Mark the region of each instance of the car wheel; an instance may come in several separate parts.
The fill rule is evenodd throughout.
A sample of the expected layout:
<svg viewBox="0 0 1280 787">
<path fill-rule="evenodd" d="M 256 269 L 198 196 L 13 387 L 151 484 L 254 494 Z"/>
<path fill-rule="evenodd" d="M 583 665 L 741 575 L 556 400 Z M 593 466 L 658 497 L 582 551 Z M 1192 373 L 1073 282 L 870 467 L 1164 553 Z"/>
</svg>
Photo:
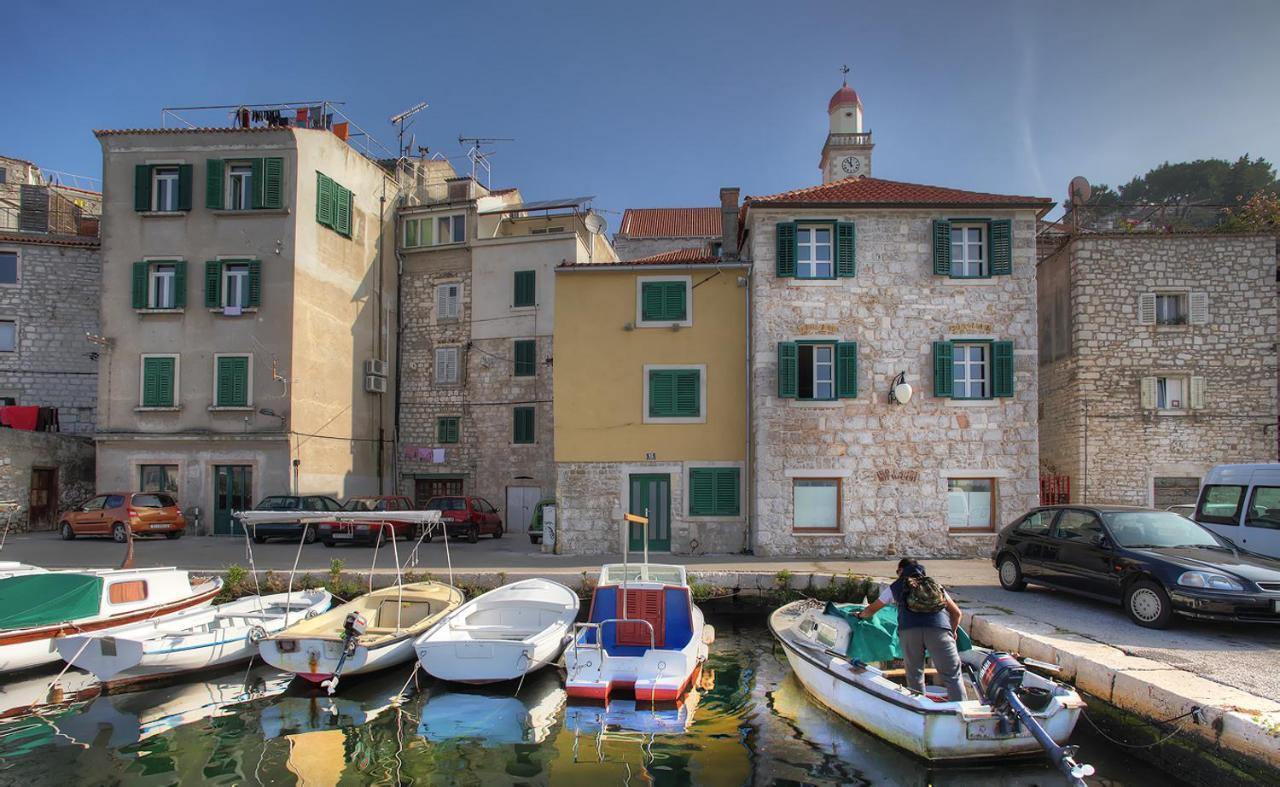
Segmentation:
<svg viewBox="0 0 1280 787">
<path fill-rule="evenodd" d="M 504 528 L 500 523 L 493 535 L 494 540 L 501 539 L 504 533 Z"/>
<path fill-rule="evenodd" d="M 1001 586 L 1007 591 L 1021 591 L 1025 589 L 1026 585 L 1018 559 L 1010 553 L 1001 556 L 998 565 L 998 573 Z"/>
<path fill-rule="evenodd" d="M 172 540 L 177 540 L 183 535 L 182 531 L 174 531 L 165 534 L 167 539 Z"/>
<path fill-rule="evenodd" d="M 308 528 L 304 532 L 302 539 L 304 544 L 311 544 L 315 542 L 317 537 L 314 529 Z"/>
<path fill-rule="evenodd" d="M 67 541 L 74 540 L 76 536 L 74 531 L 69 522 L 65 521 L 61 523 L 61 528 L 60 530 L 62 539 Z"/>
<path fill-rule="evenodd" d="M 1133 582 L 1127 587 L 1124 597 L 1124 608 L 1131 620 L 1141 626 L 1156 629 L 1165 629 L 1172 623 L 1173 613 L 1171 601 L 1167 593 L 1161 585 L 1151 580 L 1140 579 Z"/>
<path fill-rule="evenodd" d="M 267 540 L 265 536 L 261 536 L 254 534 L 253 539 L 254 543 L 260 544 L 264 544 Z"/>
<path fill-rule="evenodd" d="M 128 539 L 128 534 L 123 524 L 118 522 L 113 524 L 112 529 L 112 537 L 115 542 L 120 543 L 125 543 Z"/>
<path fill-rule="evenodd" d="M 473 544 L 478 542 L 479 533 L 478 526 L 472 524 L 467 533 L 467 542 Z"/>
</svg>

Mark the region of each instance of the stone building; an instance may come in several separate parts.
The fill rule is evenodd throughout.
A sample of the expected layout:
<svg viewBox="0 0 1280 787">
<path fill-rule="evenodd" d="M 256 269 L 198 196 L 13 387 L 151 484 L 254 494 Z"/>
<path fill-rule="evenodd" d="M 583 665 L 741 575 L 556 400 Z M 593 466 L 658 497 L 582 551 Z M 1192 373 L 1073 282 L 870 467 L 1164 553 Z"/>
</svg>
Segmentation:
<svg viewBox="0 0 1280 787">
<path fill-rule="evenodd" d="M 1089 232 L 1042 236 L 1042 258 L 1038 266 L 1041 472 L 1070 500 L 1163 507 L 1194 502 L 1204 473 L 1218 463 L 1276 461 L 1276 423 L 1277 237 L 1220 233 Z"/>
<path fill-rule="evenodd" d="M 822 185 L 744 201 L 744 252 L 751 262 L 751 543 L 756 554 L 849 556 L 985 554 L 999 526 L 1037 502 L 1036 221 L 1054 205 L 1051 199 L 999 195 L 871 178 L 872 138 L 862 127 L 862 103 L 847 84 L 829 102 L 829 133 L 821 155 Z"/>
<path fill-rule="evenodd" d="M 507 531 L 525 531 L 537 501 L 555 494 L 552 408 L 554 292 L 553 272 L 558 264 L 616 260 L 607 238 L 589 229 L 586 206 L 578 200 L 525 203 L 517 189 L 490 190 L 469 177 L 455 177 L 437 164 L 399 209 L 399 243 L 403 321 L 398 345 L 402 360 L 398 428 L 398 477 L 401 491 L 421 505 L 437 494 L 478 495 L 502 512 Z"/>
<path fill-rule="evenodd" d="M 619 259 L 629 260 L 692 248 L 700 248 L 712 255 L 719 255 L 722 235 L 722 209 L 715 207 L 697 207 L 692 208 L 629 208 L 624 211 L 619 230 L 614 237 L 613 244 Z"/>
<path fill-rule="evenodd" d="M 101 293 L 101 331 L 107 343 L 100 366 L 96 480 L 100 489 L 157 488 L 173 492 L 186 509 L 200 508 L 201 531 L 225 534 L 236 532 L 230 511 L 250 507 L 267 494 L 310 493 L 341 497 L 392 490 L 395 367 L 390 351 L 396 317 L 396 263 L 393 231 L 398 187 L 393 176 L 332 131 L 303 127 L 299 110 L 299 127 L 277 126 L 109 130 L 96 132 L 104 154 L 103 270 Z"/>
</svg>

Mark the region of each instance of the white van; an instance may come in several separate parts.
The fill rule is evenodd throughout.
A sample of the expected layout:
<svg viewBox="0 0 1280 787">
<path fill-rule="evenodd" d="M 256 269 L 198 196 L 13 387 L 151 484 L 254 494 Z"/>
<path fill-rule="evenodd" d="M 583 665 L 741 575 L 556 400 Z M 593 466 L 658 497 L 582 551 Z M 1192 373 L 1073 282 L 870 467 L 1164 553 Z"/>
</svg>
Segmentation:
<svg viewBox="0 0 1280 787">
<path fill-rule="evenodd" d="M 1232 540 L 1242 549 L 1280 559 L 1280 463 L 1219 465 L 1209 472 L 1201 488 L 1193 519 L 1211 530 Z"/>
</svg>

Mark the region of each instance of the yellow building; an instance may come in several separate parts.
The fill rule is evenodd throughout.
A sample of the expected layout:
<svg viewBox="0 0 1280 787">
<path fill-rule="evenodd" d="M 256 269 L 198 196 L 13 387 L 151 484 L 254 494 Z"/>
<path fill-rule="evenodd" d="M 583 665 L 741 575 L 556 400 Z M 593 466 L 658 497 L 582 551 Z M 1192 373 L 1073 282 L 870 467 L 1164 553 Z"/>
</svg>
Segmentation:
<svg viewBox="0 0 1280 787">
<path fill-rule="evenodd" d="M 687 249 L 621 262 L 561 265 L 556 271 L 554 437 L 557 474 L 557 551 L 580 554 L 618 552 L 622 547 L 621 517 L 627 512 L 649 515 L 649 549 L 681 553 L 736 552 L 747 546 L 747 291 L 746 268 L 727 245 L 724 257 L 704 249 Z M 631 536 L 631 549 L 642 547 L 638 528 Z"/>
</svg>

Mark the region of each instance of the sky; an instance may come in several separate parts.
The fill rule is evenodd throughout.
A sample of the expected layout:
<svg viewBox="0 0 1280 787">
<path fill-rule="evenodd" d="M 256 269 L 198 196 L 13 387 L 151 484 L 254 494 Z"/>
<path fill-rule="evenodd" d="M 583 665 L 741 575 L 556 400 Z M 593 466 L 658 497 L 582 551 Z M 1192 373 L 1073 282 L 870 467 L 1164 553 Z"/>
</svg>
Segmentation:
<svg viewBox="0 0 1280 787">
<path fill-rule="evenodd" d="M 6 112 L 0 122 L 0 153 L 34 161 L 47 169 L 97 177 L 102 169 L 94 128 L 159 127 L 163 106 L 342 100 L 346 114 L 389 147 L 397 144 L 389 117 L 424 100 L 430 104 L 412 127 L 417 142 L 468 167 L 458 135 L 514 138 L 494 146 L 492 187 L 519 186 L 527 200 L 593 195 L 614 229 L 626 207 L 716 205 L 722 185 L 760 196 L 819 183 L 818 158 L 827 130 L 826 106 L 846 63 L 874 138 L 873 174 L 888 179 L 1062 199 L 1071 176 L 1117 185 L 1165 161 L 1250 154 L 1280 162 L 1280 2 L 1232 0 L 948 2 L 646 0 L 642 2 L 332 2 L 283 3 L 266 0 L 205 3 L 8 0 L 5 14 L 9 45 Z M 220 126 L 227 119 L 214 113 L 201 119 Z"/>
</svg>

